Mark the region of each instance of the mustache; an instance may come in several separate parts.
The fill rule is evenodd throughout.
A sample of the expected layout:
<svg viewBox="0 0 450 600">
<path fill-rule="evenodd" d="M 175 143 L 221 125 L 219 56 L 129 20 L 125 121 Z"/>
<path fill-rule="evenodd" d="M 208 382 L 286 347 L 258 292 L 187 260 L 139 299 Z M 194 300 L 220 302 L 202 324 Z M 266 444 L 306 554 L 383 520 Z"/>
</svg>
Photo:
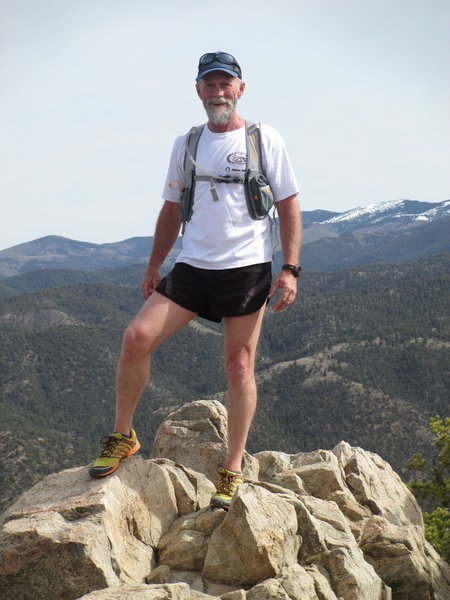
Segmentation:
<svg viewBox="0 0 450 600">
<path fill-rule="evenodd" d="M 214 98 L 207 101 L 206 102 L 206 107 L 213 106 L 215 106 L 226 105 L 230 107 L 234 106 L 234 102 L 231 100 L 223 98 L 218 98 L 214 99 Z"/>
<path fill-rule="evenodd" d="M 229 99 L 221 97 L 211 98 L 203 103 L 210 121 L 216 125 L 226 125 L 232 117 L 237 101 L 237 94 L 235 98 Z"/>
</svg>

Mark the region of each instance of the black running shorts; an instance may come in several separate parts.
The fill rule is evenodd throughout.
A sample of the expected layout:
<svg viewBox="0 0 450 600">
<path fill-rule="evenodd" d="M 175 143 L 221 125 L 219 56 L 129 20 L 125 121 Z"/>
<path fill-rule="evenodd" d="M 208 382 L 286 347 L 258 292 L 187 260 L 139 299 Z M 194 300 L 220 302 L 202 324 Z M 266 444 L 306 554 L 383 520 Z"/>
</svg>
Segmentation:
<svg viewBox="0 0 450 600">
<path fill-rule="evenodd" d="M 255 312 L 261 308 L 267 300 L 271 285 L 271 262 L 235 268 L 218 270 L 202 269 L 181 262 L 176 263 L 172 271 L 156 286 L 156 291 L 188 310 L 196 313 L 201 317 L 219 323 L 224 317 L 241 316 Z"/>
</svg>

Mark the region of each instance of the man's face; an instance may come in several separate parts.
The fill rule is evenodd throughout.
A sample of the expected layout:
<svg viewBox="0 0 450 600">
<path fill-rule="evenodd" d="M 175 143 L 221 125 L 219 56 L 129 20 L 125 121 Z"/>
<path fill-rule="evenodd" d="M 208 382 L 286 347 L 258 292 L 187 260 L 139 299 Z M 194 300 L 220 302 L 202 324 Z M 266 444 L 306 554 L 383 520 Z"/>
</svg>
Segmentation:
<svg viewBox="0 0 450 600">
<path fill-rule="evenodd" d="M 213 71 L 201 79 L 197 85 L 197 93 L 202 101 L 210 121 L 215 125 L 226 125 L 231 119 L 235 109 L 238 99 L 242 94 L 245 86 L 239 78 L 230 76 L 223 72 L 219 71 Z"/>
</svg>

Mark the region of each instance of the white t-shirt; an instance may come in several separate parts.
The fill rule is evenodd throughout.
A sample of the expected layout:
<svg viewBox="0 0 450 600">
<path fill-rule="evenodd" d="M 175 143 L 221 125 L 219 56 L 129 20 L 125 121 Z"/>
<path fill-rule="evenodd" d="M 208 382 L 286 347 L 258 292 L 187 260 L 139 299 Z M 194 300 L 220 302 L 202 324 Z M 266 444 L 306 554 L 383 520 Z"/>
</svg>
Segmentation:
<svg viewBox="0 0 450 600">
<path fill-rule="evenodd" d="M 237 183 L 215 183 L 219 201 L 213 199 L 208 181 L 196 181 L 192 216 L 185 229 L 182 249 L 176 262 L 185 262 L 195 267 L 207 269 L 225 269 L 272 261 L 272 249 L 269 218 L 256 221 L 250 217 L 247 207 L 244 185 Z M 244 176 L 246 168 L 246 146 L 245 127 L 230 132 L 212 133 L 206 125 L 199 140 L 196 158 L 196 175 Z M 262 163 L 276 202 L 298 193 L 298 186 L 282 139 L 279 133 L 270 126 L 261 125 Z M 187 132 L 175 140 L 162 196 L 164 200 L 179 203 L 181 190 L 184 186 L 183 170 Z"/>
</svg>

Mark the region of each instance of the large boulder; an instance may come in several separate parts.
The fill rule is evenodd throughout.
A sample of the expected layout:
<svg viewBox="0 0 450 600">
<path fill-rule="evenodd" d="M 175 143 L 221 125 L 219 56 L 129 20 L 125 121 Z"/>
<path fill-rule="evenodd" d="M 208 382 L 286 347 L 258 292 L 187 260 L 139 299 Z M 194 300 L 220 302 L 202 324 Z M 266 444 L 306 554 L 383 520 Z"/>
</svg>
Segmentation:
<svg viewBox="0 0 450 600">
<path fill-rule="evenodd" d="M 362 552 L 359 547 L 344 516 L 335 503 L 310 496 L 304 496 L 293 501 L 289 500 L 296 508 L 298 523 L 298 529 L 302 537 L 302 543 L 299 555 L 301 564 L 322 566 L 327 574 L 333 589 L 337 596 L 341 596 L 347 600 L 364 600 L 368 597 L 372 600 L 382 600 L 390 598 L 389 590 L 371 565 L 367 563 Z"/>
<path fill-rule="evenodd" d="M 203 578 L 213 580 L 217 580 L 225 583 L 251 585 L 279 574 L 284 567 L 296 564 L 299 545 L 299 539 L 297 535 L 297 521 L 295 509 L 283 498 L 264 489 L 250 484 L 243 484 L 233 499 L 228 513 L 212 535 L 208 547 L 203 569 Z"/>
<path fill-rule="evenodd" d="M 372 514 L 369 508 L 359 503 L 348 486 L 345 479 L 345 472 L 334 451 L 318 450 L 310 453 L 286 454 L 281 452 L 265 451 L 255 455 L 260 463 L 260 480 L 276 484 L 293 491 L 299 496 L 310 495 L 319 498 L 336 502 L 342 512 L 348 520 L 353 534 L 359 538 L 365 522 Z"/>
<path fill-rule="evenodd" d="M 365 451 L 360 448 L 352 448 L 346 442 L 342 442 L 332 450 L 344 470 L 346 484 L 360 505 L 367 507 L 374 514 L 382 516 L 395 525 L 416 525 L 423 529 L 423 517 L 419 506 L 413 494 L 404 484 L 398 475 L 387 462 L 375 453 Z"/>
<path fill-rule="evenodd" d="M 273 482 L 301 494 L 313 495 L 319 498 L 328 499 L 335 491 L 345 492 L 347 488 L 345 484 L 342 469 L 335 455 L 331 451 L 319 450 L 314 452 L 289 455 L 284 453 L 267 451 L 255 455 L 260 464 L 260 479 Z"/>
<path fill-rule="evenodd" d="M 425 541 L 422 530 L 418 527 L 413 525 L 396 526 L 382 516 L 372 516 L 367 523 L 360 542 L 360 546 L 368 562 L 373 565 L 382 578 L 391 588 L 395 598 L 407 600 L 421 600 L 425 598 L 440 597 L 444 598 L 449 593 L 450 585 L 450 568 L 446 562 L 439 557 L 432 547 Z"/>
<path fill-rule="evenodd" d="M 152 451 L 152 458 L 167 458 L 203 473 L 212 483 L 217 484 L 217 469 L 225 460 L 228 448 L 227 436 L 228 432 L 226 408 L 216 400 L 205 400 L 186 404 L 171 414 L 163 421 L 156 434 Z M 259 462 L 245 451 L 243 465 L 243 473 L 246 478 L 258 479 Z"/>
<path fill-rule="evenodd" d="M 22 597 L 26 599 L 29 589 L 33 590 L 30 598 L 44 598 L 50 589 L 53 597 L 76 598 L 92 590 L 124 584 L 141 583 L 156 564 L 155 551 L 161 538 L 180 515 L 187 513 L 187 507 L 202 508 L 208 504 L 214 486 L 202 475 L 168 461 L 146 461 L 137 456 L 126 459 L 114 475 L 96 480 L 89 477 L 87 466 L 73 469 L 47 477 L 22 496 L 2 517 L 2 527 L 0 535 L 0 585 L 3 599 Z"/>
</svg>

